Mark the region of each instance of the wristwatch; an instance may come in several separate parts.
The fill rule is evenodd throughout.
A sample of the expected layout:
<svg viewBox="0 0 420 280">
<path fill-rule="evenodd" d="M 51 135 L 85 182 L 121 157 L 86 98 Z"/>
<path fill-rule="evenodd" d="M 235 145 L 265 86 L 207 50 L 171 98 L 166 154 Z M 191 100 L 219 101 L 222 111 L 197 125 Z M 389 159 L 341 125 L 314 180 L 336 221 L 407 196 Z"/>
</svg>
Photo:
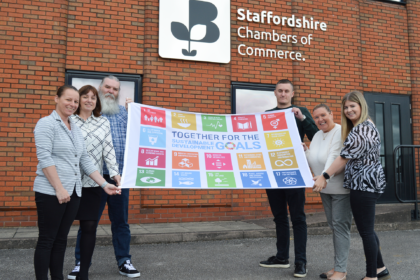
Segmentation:
<svg viewBox="0 0 420 280">
<path fill-rule="evenodd" d="M 328 180 L 330 179 L 330 177 L 328 173 L 324 172 L 322 174 L 325 179 Z"/>
<path fill-rule="evenodd" d="M 307 118 L 306 117 L 304 114 L 303 117 L 300 121 L 304 122 L 303 121 Z"/>
</svg>

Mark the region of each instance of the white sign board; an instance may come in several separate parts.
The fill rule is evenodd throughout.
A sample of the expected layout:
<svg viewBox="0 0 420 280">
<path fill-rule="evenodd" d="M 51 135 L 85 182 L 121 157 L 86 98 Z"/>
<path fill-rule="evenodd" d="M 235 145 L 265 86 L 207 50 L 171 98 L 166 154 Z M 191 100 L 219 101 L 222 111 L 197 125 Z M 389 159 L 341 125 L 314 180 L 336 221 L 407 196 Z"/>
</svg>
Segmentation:
<svg viewBox="0 0 420 280">
<path fill-rule="evenodd" d="M 194 0 L 160 0 L 159 13 L 159 55 L 164 58 L 211 62 L 218 63 L 229 63 L 231 58 L 230 0 L 208 0 L 204 1 Z"/>
</svg>

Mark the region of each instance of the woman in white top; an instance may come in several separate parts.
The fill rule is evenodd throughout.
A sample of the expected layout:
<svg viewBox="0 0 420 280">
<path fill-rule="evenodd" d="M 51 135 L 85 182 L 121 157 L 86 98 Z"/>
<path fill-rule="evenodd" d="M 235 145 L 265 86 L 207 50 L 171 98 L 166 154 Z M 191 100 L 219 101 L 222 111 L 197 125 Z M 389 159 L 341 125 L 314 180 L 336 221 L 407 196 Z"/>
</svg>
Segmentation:
<svg viewBox="0 0 420 280">
<path fill-rule="evenodd" d="M 342 280 L 346 279 L 346 270 L 350 244 L 350 231 L 352 219 L 352 214 L 350 204 L 350 193 L 348 189 L 343 188 L 344 174 L 343 172 L 331 177 L 325 189 L 321 190 L 321 197 L 329 226 L 333 230 L 334 258 L 335 264 L 334 268 L 327 272 L 320 275 L 321 278 L 327 278 L 333 280 Z M 318 104 L 313 111 L 313 117 L 319 130 L 314 136 L 308 149 L 304 143 L 305 152 L 309 165 L 316 177 L 323 174 L 340 154 L 342 148 L 341 133 L 341 126 L 334 123 L 333 114 L 328 106 L 324 104 Z"/>
<path fill-rule="evenodd" d="M 88 155 L 101 174 L 103 174 L 103 162 L 105 162 L 110 173 L 110 177 L 116 182 L 120 182 L 120 177 L 113 144 L 112 139 L 109 120 L 101 115 L 101 104 L 99 98 L 98 92 L 92 85 L 86 85 L 79 89 L 80 105 L 73 116 L 71 116 L 72 120 L 81 130 L 83 135 Z M 80 244 L 80 270 L 70 274 L 67 278 L 86 280 L 88 279 L 88 272 L 95 245 L 96 237 L 96 230 L 98 222 L 99 212 L 101 197 L 101 187 L 84 173 L 82 177 L 82 197 L 77 215 L 75 220 L 80 220 L 81 235 Z"/>
</svg>

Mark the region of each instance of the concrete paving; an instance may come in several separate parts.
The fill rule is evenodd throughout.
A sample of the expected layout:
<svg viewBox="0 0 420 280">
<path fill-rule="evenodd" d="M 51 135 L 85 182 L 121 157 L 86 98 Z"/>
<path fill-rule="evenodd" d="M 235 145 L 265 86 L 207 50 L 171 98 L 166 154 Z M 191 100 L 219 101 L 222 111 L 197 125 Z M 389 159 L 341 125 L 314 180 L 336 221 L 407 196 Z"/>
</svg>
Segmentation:
<svg viewBox="0 0 420 280">
<path fill-rule="evenodd" d="M 256 238 L 244 239 L 191 242 L 132 245 L 130 251 L 134 265 L 142 273 L 141 277 L 135 279 L 152 280 L 180 279 L 185 280 L 196 279 L 205 280 L 210 279 L 237 280 L 260 280 L 273 279 L 292 280 L 294 258 L 293 247 L 293 241 L 291 242 L 290 255 L 291 267 L 287 269 L 263 268 L 257 264 L 275 254 L 275 238 Z M 395 230 L 384 232 L 378 232 L 385 264 L 390 271 L 393 280 L 419 280 L 420 246 L 419 242 L 420 230 L 403 231 Z M 34 249 L 10 249 L 0 251 L 0 280 L 34 280 L 33 258 Z M 307 244 L 308 276 L 303 279 L 314 280 L 320 279 L 319 274 L 333 268 L 333 248 L 331 235 L 309 235 Z M 128 279 L 119 275 L 112 246 L 96 246 L 89 276 L 89 280 L 103 280 Z M 355 232 L 351 238 L 351 245 L 347 271 L 349 280 L 359 280 L 365 275 L 365 261 L 361 239 Z M 64 268 L 65 277 L 74 266 L 74 247 L 68 247 L 66 253 Z"/>
<path fill-rule="evenodd" d="M 252 238 L 275 237 L 274 223 L 272 218 L 255 220 L 211 222 L 186 223 L 148 224 L 131 224 L 130 226 L 132 237 L 131 244 L 163 243 L 201 241 Z M 420 229 L 420 222 L 411 222 L 410 213 L 413 205 L 405 205 L 398 204 L 394 205 L 377 205 L 376 220 L 377 222 L 375 227 L 377 231 L 403 230 Z M 38 236 L 38 227 L 26 227 L 24 228 L 0 228 L 0 249 L 24 249 L 35 248 Z M 324 213 L 307 213 L 308 235 L 317 235 L 330 234 L 331 232 L 327 225 Z M 112 235 L 110 225 L 99 225 L 97 233 L 97 245 L 112 245 Z M 68 246 L 75 246 L 78 226 L 73 226 L 69 233 L 68 242 Z M 353 224 L 352 232 L 357 232 L 356 228 Z"/>
</svg>

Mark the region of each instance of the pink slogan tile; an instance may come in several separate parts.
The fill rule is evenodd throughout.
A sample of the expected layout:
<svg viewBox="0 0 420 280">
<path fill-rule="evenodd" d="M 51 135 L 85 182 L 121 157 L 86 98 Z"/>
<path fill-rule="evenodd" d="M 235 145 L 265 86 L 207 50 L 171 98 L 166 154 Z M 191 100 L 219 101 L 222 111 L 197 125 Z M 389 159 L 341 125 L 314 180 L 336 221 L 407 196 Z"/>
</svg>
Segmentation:
<svg viewBox="0 0 420 280">
<path fill-rule="evenodd" d="M 145 107 L 141 107 L 141 124 L 145 125 L 149 125 L 159 127 L 165 128 L 166 126 L 166 115 L 164 110 L 160 110 L 147 108 Z"/>
<path fill-rule="evenodd" d="M 233 170 L 232 164 L 231 157 L 229 153 L 205 153 L 205 158 L 206 170 Z"/>
<path fill-rule="evenodd" d="M 233 115 L 232 117 L 231 115 L 232 124 L 232 128 L 234 132 L 243 132 L 258 131 L 257 126 L 255 115 Z"/>
<path fill-rule="evenodd" d="M 166 151 L 164 150 L 145 148 L 141 148 L 140 146 L 139 151 L 138 162 L 138 166 L 156 168 L 165 168 L 166 164 Z"/>
</svg>

